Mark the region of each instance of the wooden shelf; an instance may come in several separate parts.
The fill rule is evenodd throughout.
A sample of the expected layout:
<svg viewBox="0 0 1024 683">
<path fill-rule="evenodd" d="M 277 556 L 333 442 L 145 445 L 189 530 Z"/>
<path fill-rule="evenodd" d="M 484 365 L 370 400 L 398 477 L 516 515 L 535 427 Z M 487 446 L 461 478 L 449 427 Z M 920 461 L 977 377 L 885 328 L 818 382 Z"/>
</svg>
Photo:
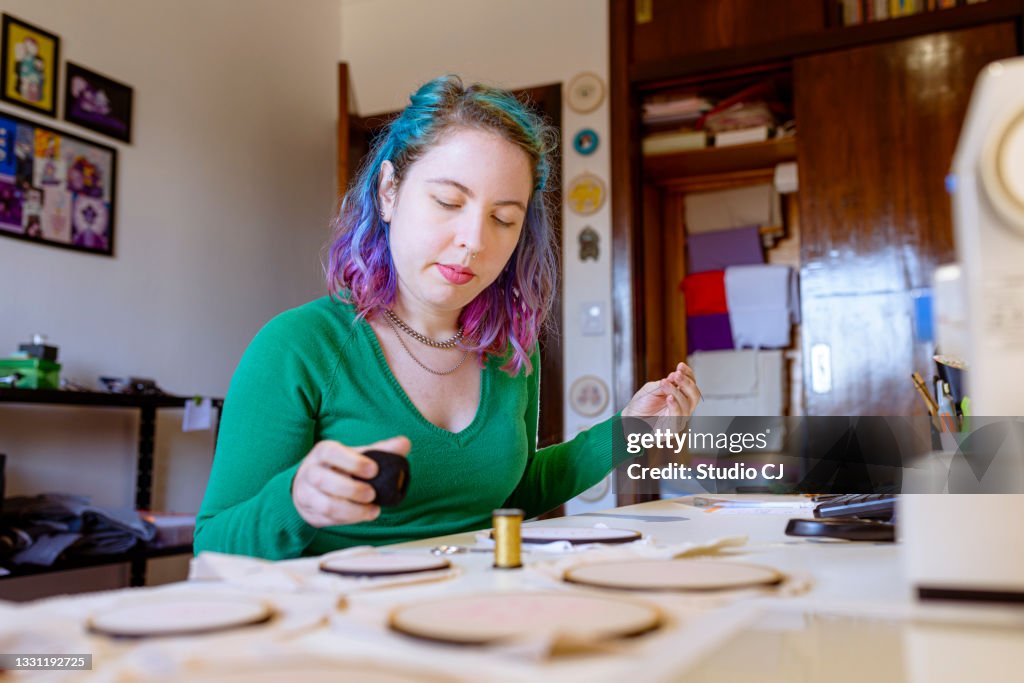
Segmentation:
<svg viewBox="0 0 1024 683">
<path fill-rule="evenodd" d="M 22 389 L 0 388 L 0 402 L 72 405 L 85 405 L 97 407 L 158 408 L 171 407 L 183 407 L 191 397 L 179 396 L 166 394 L 158 395 L 121 394 L 97 391 L 78 391 L 43 389 Z M 224 400 L 218 398 L 213 401 L 214 406 L 219 408 Z"/>
<path fill-rule="evenodd" d="M 929 11 L 909 16 L 829 29 L 803 36 L 763 44 L 718 50 L 697 55 L 630 65 L 628 79 L 642 91 L 659 90 L 674 83 L 682 82 L 695 75 L 746 68 L 780 60 L 788 60 L 803 56 L 950 30 L 956 30 L 993 22 L 1014 20 L 1019 22 L 1024 14 L 1024 0 L 988 0 L 982 3 L 941 10 Z"/>
<path fill-rule="evenodd" d="M 688 176 L 701 176 L 775 167 L 779 163 L 794 160 L 796 156 L 796 140 L 794 136 L 790 136 L 757 143 L 722 147 L 712 147 L 675 153 L 654 155 L 643 157 L 644 178 L 655 183 Z"/>
<path fill-rule="evenodd" d="M 10 573 L 0 575 L 0 580 L 17 578 L 29 576 L 129 562 L 143 561 L 148 559 L 193 553 L 193 548 L 191 544 L 158 548 L 142 547 L 118 554 L 74 557 L 64 560 L 59 560 L 50 566 L 28 565 L 3 565 Z"/>
</svg>

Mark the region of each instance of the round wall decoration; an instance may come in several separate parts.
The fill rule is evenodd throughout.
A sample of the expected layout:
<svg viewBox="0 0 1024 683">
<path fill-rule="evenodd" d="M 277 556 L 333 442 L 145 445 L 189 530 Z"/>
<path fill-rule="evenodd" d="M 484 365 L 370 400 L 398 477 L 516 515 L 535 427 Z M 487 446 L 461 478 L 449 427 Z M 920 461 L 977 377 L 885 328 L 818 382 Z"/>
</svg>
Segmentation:
<svg viewBox="0 0 1024 683">
<path fill-rule="evenodd" d="M 590 215 L 597 212 L 604 203 L 606 192 L 604 183 L 600 178 L 592 174 L 585 173 L 575 177 L 569 184 L 568 190 L 566 195 L 569 206 L 574 212 L 580 215 Z"/>
<path fill-rule="evenodd" d="M 593 129 L 585 128 L 578 132 L 574 137 L 573 143 L 575 151 L 584 156 L 588 156 L 594 153 L 598 147 L 600 139 L 597 133 Z"/>
<path fill-rule="evenodd" d="M 570 108 L 579 113 L 587 113 L 596 109 L 602 102 L 604 98 L 604 84 L 598 76 L 588 71 L 577 75 L 569 83 L 567 89 L 567 101 Z"/>
<path fill-rule="evenodd" d="M 570 390 L 570 406 L 577 414 L 587 417 L 593 417 L 602 413 L 609 403 L 609 391 L 607 386 L 599 377 L 587 375 L 579 378 L 572 383 Z"/>
<path fill-rule="evenodd" d="M 578 498 L 584 502 L 593 503 L 600 501 L 608 494 L 611 489 L 611 482 L 614 475 L 610 474 L 593 486 L 579 494 Z"/>
</svg>

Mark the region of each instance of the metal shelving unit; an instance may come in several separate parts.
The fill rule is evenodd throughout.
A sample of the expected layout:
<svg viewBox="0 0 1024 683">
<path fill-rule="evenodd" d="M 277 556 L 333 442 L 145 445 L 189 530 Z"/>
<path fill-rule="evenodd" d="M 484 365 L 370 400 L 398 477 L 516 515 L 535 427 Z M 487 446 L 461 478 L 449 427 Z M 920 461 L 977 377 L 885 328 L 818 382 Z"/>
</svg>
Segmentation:
<svg viewBox="0 0 1024 683">
<path fill-rule="evenodd" d="M 105 392 L 21 389 L 0 388 L 0 403 L 34 404 L 136 409 L 140 413 L 135 492 L 135 509 L 149 509 L 152 498 L 155 430 L 157 410 L 164 408 L 183 408 L 192 397 L 169 395 L 149 395 L 117 394 Z M 141 586 L 145 584 L 146 564 L 147 559 L 193 552 L 190 544 L 186 545 L 158 548 L 141 547 L 122 554 L 72 558 L 60 560 L 50 567 L 6 566 L 10 573 L 0 576 L 5 579 L 126 562 L 131 564 L 130 586 Z M 214 399 L 213 404 L 219 412 L 223 404 L 223 399 Z"/>
</svg>

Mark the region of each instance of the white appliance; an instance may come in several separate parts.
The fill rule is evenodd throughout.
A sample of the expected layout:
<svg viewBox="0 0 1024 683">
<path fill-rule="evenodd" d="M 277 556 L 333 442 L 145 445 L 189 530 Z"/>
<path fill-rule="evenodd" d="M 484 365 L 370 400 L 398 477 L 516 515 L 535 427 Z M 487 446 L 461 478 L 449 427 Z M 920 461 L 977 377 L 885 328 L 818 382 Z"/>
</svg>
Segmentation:
<svg viewBox="0 0 1024 683">
<path fill-rule="evenodd" d="M 1024 57 L 995 62 L 984 69 L 977 80 L 957 148 L 949 184 L 952 197 L 955 238 L 966 321 L 967 392 L 974 416 L 1024 416 Z M 900 519 L 908 579 L 921 597 L 1017 600 L 1024 598 L 1024 494 L 905 495 L 901 501 Z M 1008 444 L 1009 458 L 985 476 L 1000 478 L 998 490 L 1024 490 L 1024 444 Z"/>
</svg>

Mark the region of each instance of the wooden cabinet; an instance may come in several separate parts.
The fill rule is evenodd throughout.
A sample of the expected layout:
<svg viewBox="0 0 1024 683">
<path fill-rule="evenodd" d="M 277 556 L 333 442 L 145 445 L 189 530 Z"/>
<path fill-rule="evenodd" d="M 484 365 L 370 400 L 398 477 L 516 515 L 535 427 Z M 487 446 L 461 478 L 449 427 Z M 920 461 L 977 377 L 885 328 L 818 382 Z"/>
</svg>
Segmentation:
<svg viewBox="0 0 1024 683">
<path fill-rule="evenodd" d="M 632 23 L 632 46 L 631 63 L 647 64 L 719 50 L 743 48 L 819 31 L 825 28 L 825 2 L 820 0 L 669 0 L 650 0 L 636 2 Z"/>
<path fill-rule="evenodd" d="M 934 373 L 924 345 L 914 345 L 911 290 L 929 286 L 934 266 L 954 259 L 950 203 L 944 186 L 974 80 L 985 64 L 1017 54 L 1014 24 L 1002 22 L 962 30 L 948 31 L 799 58 L 793 65 L 800 179 L 803 345 L 806 375 L 810 373 L 811 346 L 825 345 L 830 349 L 832 388 L 828 393 L 807 392 L 806 404 L 809 414 L 915 414 L 920 406 L 907 378 L 915 369 L 927 377 Z"/>
<path fill-rule="evenodd" d="M 617 400 L 621 405 L 666 357 L 679 352 L 680 315 L 668 313 L 658 294 L 675 288 L 681 267 L 679 201 L 667 188 L 687 186 L 697 157 L 646 164 L 640 155 L 640 104 L 645 96 L 685 85 L 782 69 L 791 72 L 800 188 L 789 210 L 799 227 L 802 315 L 800 347 L 802 363 L 790 388 L 801 392 L 806 415 L 903 415 L 923 413 L 908 377 L 916 369 L 930 374 L 926 345 L 914 343 L 911 290 L 928 286 L 935 265 L 953 259 L 950 205 L 943 186 L 974 81 L 985 63 L 1019 54 L 1024 3 L 1019 0 L 1000 0 L 853 27 L 825 29 L 823 14 L 810 22 L 811 11 L 778 12 L 791 20 L 792 33 L 772 23 L 765 10 L 741 2 L 681 3 L 661 26 L 634 25 L 636 7 L 628 0 L 610 0 L 611 56 L 613 261 Z M 722 20 L 741 24 L 692 41 L 700 51 L 678 46 L 686 11 L 696 27 Z M 831 387 L 826 390 L 811 383 L 813 349 L 828 351 Z M 653 2 L 652 25 L 660 21 L 658 12 L 671 3 Z"/>
</svg>

